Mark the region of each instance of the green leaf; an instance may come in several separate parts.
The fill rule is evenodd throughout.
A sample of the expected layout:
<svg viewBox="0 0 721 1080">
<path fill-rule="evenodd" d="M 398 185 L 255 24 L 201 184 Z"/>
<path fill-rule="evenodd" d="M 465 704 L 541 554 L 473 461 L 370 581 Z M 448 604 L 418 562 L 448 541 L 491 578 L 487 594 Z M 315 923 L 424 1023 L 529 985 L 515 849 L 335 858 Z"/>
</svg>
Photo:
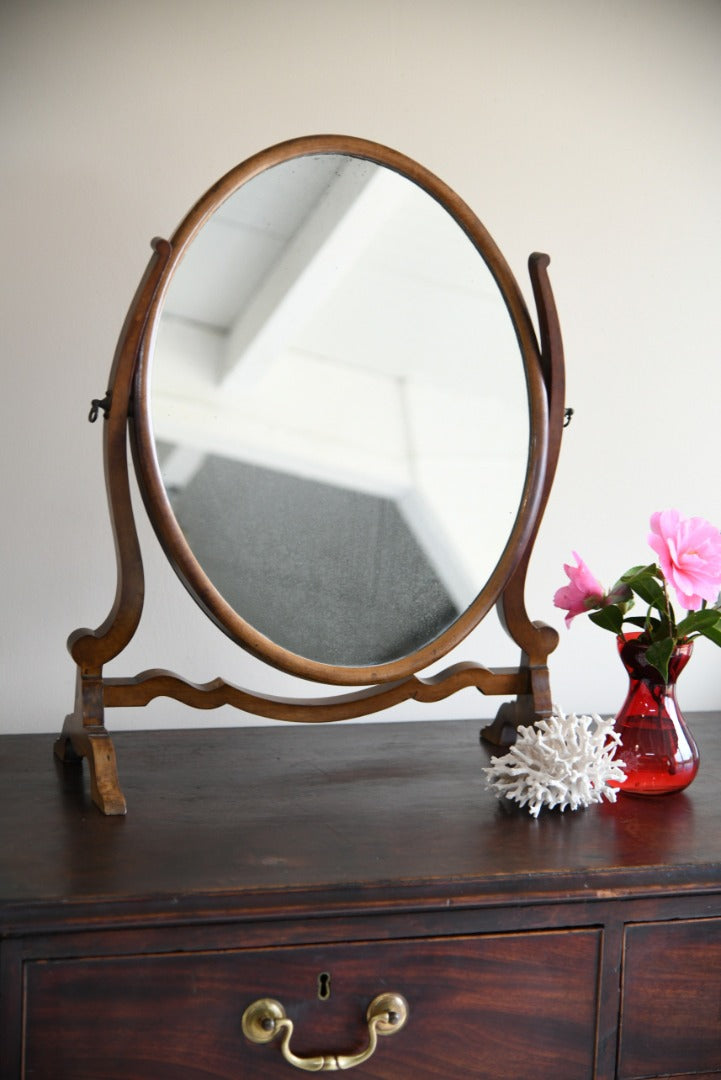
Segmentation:
<svg viewBox="0 0 721 1080">
<path fill-rule="evenodd" d="M 626 616 L 624 622 L 638 627 L 642 630 L 649 630 L 652 636 L 657 636 L 661 631 L 663 625 L 660 620 L 653 618 L 638 616 Z"/>
<path fill-rule="evenodd" d="M 719 647 L 721 647 L 721 623 L 717 623 L 715 626 L 701 629 L 699 631 L 700 634 L 710 640 Z"/>
<path fill-rule="evenodd" d="M 642 616 L 627 616 L 625 620 L 627 622 L 635 625 L 642 628 L 646 627 L 647 619 Z"/>
<path fill-rule="evenodd" d="M 610 631 L 617 635 L 621 633 L 623 621 L 623 614 L 620 608 L 614 605 L 609 605 L 598 610 L 589 613 L 590 620 L 600 627 Z"/>
<path fill-rule="evenodd" d="M 639 576 L 630 583 L 630 587 L 643 601 L 651 606 L 662 607 L 665 605 L 665 596 L 663 588 L 655 578 Z"/>
<path fill-rule="evenodd" d="M 646 658 L 648 663 L 656 667 L 663 677 L 664 681 L 668 681 L 668 667 L 670 659 L 674 649 L 674 643 L 673 639 L 669 637 L 655 643 L 650 646 L 646 652 Z"/>
<path fill-rule="evenodd" d="M 677 629 L 680 636 L 687 636 L 693 633 L 703 633 L 708 629 L 712 629 L 717 626 L 721 629 L 721 614 L 717 611 L 713 609 L 705 609 L 694 612 L 690 612 L 678 625 Z"/>
<path fill-rule="evenodd" d="M 654 574 L 656 571 L 656 564 L 652 563 L 647 565 L 638 565 L 631 568 L 621 575 L 619 582 L 629 583 L 632 579 L 640 574 Z"/>
<path fill-rule="evenodd" d="M 658 572 L 655 563 L 647 566 L 635 567 L 625 573 L 620 579 L 620 583 L 624 583 L 646 603 L 653 606 L 660 606 L 665 604 L 665 597 L 662 585 L 658 578 Z"/>
</svg>

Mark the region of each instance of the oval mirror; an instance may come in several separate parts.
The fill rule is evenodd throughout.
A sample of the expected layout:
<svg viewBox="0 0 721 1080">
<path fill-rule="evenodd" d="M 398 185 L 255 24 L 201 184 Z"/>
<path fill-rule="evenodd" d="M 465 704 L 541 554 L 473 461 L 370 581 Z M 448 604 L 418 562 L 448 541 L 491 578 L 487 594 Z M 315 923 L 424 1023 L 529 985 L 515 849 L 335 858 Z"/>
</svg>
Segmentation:
<svg viewBox="0 0 721 1080">
<path fill-rule="evenodd" d="M 149 318 L 136 386 L 135 417 L 140 439 L 139 476 L 151 520 L 182 581 L 219 626 L 237 642 L 283 670 L 331 683 L 371 684 L 419 670 L 457 644 L 493 605 L 525 549 L 542 481 L 546 406 L 533 331 L 512 275 L 480 222 L 449 188 L 408 158 L 363 140 L 312 136 L 268 150 L 228 174 L 195 206 L 171 240 L 172 252 Z"/>
<path fill-rule="evenodd" d="M 524 593 L 529 558 L 554 477 L 565 414 L 563 344 L 544 253 L 530 255 L 529 269 L 538 318 L 538 339 L 514 277 L 482 224 L 454 192 L 423 167 L 393 150 L 353 137 L 315 136 L 289 141 L 252 157 L 222 178 L 192 209 L 170 240 L 157 239 L 119 335 L 105 397 L 92 400 L 91 421 L 102 411 L 104 470 L 117 562 L 116 592 L 109 614 L 97 628 L 78 627 L 67 640 L 77 671 L 75 704 L 54 747 L 62 762 L 88 761 L 93 799 L 106 815 L 126 812 L 104 714 L 108 708 L 141 707 L 162 696 L 205 711 L 226 705 L 283 722 L 326 723 L 366 716 L 405 701 L 438 702 L 467 687 L 506 699 L 481 735 L 496 746 L 511 746 L 518 726 L 551 715 L 552 703 L 547 658 L 559 642 L 556 630 L 527 616 Z M 173 568 L 199 605 L 231 639 L 278 670 L 320 682 L 357 687 L 352 692 L 297 698 L 255 692 L 217 677 L 200 684 L 162 667 L 107 678 L 102 669 L 128 646 L 141 621 L 146 583 L 127 466 L 129 442 L 148 515 Z M 428 668 L 461 642 L 493 606 L 521 654 L 518 666 L 491 668 L 469 659 L 429 672 Z"/>
</svg>

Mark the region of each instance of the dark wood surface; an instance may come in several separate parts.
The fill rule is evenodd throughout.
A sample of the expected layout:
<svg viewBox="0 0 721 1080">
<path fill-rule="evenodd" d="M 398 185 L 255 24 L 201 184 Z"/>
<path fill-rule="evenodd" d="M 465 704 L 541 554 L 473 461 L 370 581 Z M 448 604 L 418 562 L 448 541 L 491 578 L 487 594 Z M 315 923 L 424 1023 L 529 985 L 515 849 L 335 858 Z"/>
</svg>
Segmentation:
<svg viewBox="0 0 721 1080">
<path fill-rule="evenodd" d="M 362 1080 L 466 1080 L 470 1077 L 528 1080 L 529 1074 L 549 1080 L 575 1080 L 592 1075 L 600 933 L 589 930 L 350 944 L 189 954 L 181 953 L 28 964 L 27 987 L 28 1075 L 42 1080 L 115 1078 L 126 1080 L 186 1079 L 263 1080 L 298 1075 L 281 1060 L 277 1045 L 247 1045 L 237 1023 L 243 1007 L 271 992 L 294 1016 L 293 1051 L 301 1055 L 355 1052 L 367 1043 L 365 1010 L 381 988 L 402 987 L 410 999 L 410 1021 L 403 1031 L 383 1040 L 371 1062 L 352 1073 Z M 83 1040 L 79 1020 L 91 1014 L 99 1003 L 117 1022 L 103 1025 L 103 1040 Z M 328 1002 L 318 1002 L 315 984 L 318 970 L 332 970 L 333 991 Z M 515 1016 L 513 1026 L 506 1022 L 509 1011 Z"/>
<path fill-rule="evenodd" d="M 52 756 L 52 738 L 41 734 L 0 737 L 0 910 L 9 927 L 52 918 L 54 911 L 91 910 L 98 916 L 106 905 L 124 908 L 125 917 L 174 896 L 183 911 L 256 907 L 350 909 L 373 901 L 390 909 L 408 904 L 529 902 L 547 895 L 584 898 L 631 895 L 638 890 L 701 890 L 721 887 L 721 726 L 718 714 L 696 714 L 690 718 L 701 751 L 701 768 L 695 783 L 683 794 L 646 800 L 626 797 L 576 813 L 542 812 L 538 820 L 487 791 L 482 770 L 491 754 L 478 740 L 479 723 L 466 721 L 344 725 L 310 728 L 290 726 L 117 734 L 115 740 L 129 807 L 127 818 L 103 817 L 91 803 L 86 765 L 63 765 Z"/>
<path fill-rule="evenodd" d="M 621 1046 L 620 1075 L 633 1077 L 651 1072 L 684 1073 L 689 1055 L 688 1047 L 693 1045 L 693 1063 L 696 1068 L 717 1069 L 721 1063 L 719 976 L 721 969 L 721 919 L 699 919 L 694 921 L 641 924 L 629 927 L 627 932 L 624 965 L 623 1041 Z M 667 1008 L 673 1001 L 673 1023 L 669 1022 Z"/>
<path fill-rule="evenodd" d="M 491 754 L 478 740 L 479 722 L 338 725 L 123 734 L 116 736 L 120 768 L 129 803 L 128 817 L 103 816 L 91 801 L 87 766 L 63 764 L 52 756 L 52 736 L 3 736 L 0 747 L 0 1077 L 64 1080 L 143 1080 L 289 1076 L 277 1042 L 257 1047 L 243 1037 L 239 1018 L 253 999 L 277 995 L 297 1023 L 292 1045 L 299 1054 L 359 1052 L 367 1040 L 363 1011 L 380 990 L 402 993 L 410 1003 L 410 1022 L 353 1074 L 360 1080 L 461 1080 L 470 1075 L 501 1080 L 635 1080 L 666 1075 L 721 1076 L 718 1008 L 721 992 L 721 735 L 717 713 L 689 716 L 702 753 L 700 774 L 686 793 L 644 800 L 626 797 L 576 813 L 542 812 L 538 820 L 487 791 L 482 771 Z M 322 972 L 332 973 L 333 994 L 322 1002 L 317 989 Z"/>
</svg>

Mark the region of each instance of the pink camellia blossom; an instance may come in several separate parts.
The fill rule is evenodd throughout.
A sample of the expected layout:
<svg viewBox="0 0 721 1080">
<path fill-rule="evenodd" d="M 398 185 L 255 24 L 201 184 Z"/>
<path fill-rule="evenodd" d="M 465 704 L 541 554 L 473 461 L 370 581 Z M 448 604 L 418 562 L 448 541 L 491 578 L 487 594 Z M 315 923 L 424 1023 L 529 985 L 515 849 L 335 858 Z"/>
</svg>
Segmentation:
<svg viewBox="0 0 721 1080">
<path fill-rule="evenodd" d="M 577 566 L 564 564 L 564 569 L 569 579 L 569 584 L 558 589 L 554 595 L 553 601 L 556 606 L 567 611 L 565 618 L 566 627 L 570 627 L 573 618 L 577 615 L 585 613 L 591 609 L 602 605 L 604 598 L 604 588 L 577 553 L 573 552 Z"/>
<path fill-rule="evenodd" d="M 704 600 L 715 604 L 721 589 L 721 532 L 701 517 L 683 518 L 675 508 L 652 514 L 650 521 L 651 531 L 648 537 L 648 542 L 657 555 L 664 577 L 675 590 L 680 605 L 690 611 L 700 610 Z"/>
</svg>

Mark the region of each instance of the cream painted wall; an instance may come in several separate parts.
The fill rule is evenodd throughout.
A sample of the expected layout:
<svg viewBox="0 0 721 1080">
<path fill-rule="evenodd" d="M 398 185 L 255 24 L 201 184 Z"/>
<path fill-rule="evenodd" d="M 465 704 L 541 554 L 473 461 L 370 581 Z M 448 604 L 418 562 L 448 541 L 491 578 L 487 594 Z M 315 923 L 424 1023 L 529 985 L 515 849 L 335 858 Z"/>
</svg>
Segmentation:
<svg viewBox="0 0 721 1080">
<path fill-rule="evenodd" d="M 103 488 L 100 426 L 86 423 L 89 399 L 103 393 L 118 330 L 147 258 L 152 235 L 169 235 L 191 204 L 221 173 L 254 151 L 293 135 L 326 130 L 361 135 L 396 147 L 436 171 L 472 205 L 501 246 L 530 301 L 525 261 L 531 250 L 547 250 L 565 337 L 569 403 L 576 409 L 529 577 L 528 612 L 561 628 L 561 645 L 551 659 L 555 699 L 569 711 L 615 710 L 626 685 L 609 635 L 579 620 L 568 633 L 550 599 L 573 547 L 609 582 L 627 566 L 650 557 L 644 538 L 650 512 L 671 505 L 721 524 L 719 469 L 721 177 L 721 7 L 716 0 L 320 0 L 94 0 L 8 0 L 0 13 L 0 142 L 3 162 L 2 237 L 2 525 L 3 609 L 0 651 L 3 731 L 56 731 L 72 703 L 74 675 L 64 640 L 76 626 L 96 626 L 105 618 L 115 591 L 114 557 Z M 149 582 L 145 617 L 134 643 L 108 671 L 130 674 L 149 666 L 168 666 L 202 681 L 218 674 L 254 689 L 287 689 L 208 626 L 164 563 L 152 533 L 141 524 Z M 684 708 L 721 708 L 721 652 L 702 642 L 680 688 Z M 107 717 L 110 727 L 239 722 L 233 711 L 196 715 L 169 701 Z M 515 663 L 515 650 L 494 621 L 452 658 Z M 403 716 L 493 715 L 496 703 L 469 690 L 433 710 L 407 706 Z"/>
</svg>

